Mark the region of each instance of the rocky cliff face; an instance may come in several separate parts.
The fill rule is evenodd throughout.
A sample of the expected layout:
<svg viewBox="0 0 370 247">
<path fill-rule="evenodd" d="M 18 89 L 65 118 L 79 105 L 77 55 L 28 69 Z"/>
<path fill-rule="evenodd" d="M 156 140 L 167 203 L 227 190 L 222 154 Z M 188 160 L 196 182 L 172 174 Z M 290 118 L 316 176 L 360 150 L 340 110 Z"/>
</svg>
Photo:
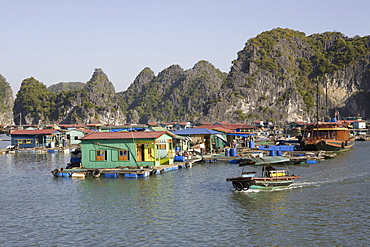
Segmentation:
<svg viewBox="0 0 370 247">
<path fill-rule="evenodd" d="M 369 49 L 370 45 L 369 37 L 362 38 L 358 37 L 350 39 L 339 33 L 325 33 L 307 37 L 303 33 L 287 29 L 277 29 L 264 33 L 248 41 L 243 49 L 238 53 L 238 57 L 234 62 L 226 82 L 217 96 L 218 100 L 210 108 L 206 119 L 213 121 L 230 119 L 249 122 L 263 119 L 273 121 L 314 121 L 316 117 L 316 101 L 319 102 L 319 119 L 328 118 L 336 110 L 347 116 L 359 113 L 364 116 L 369 116 Z M 317 92 L 319 92 L 319 100 L 317 101 Z"/>
<path fill-rule="evenodd" d="M 145 123 L 149 121 L 158 121 L 162 122 L 175 120 L 179 121 L 188 120 L 197 120 L 206 114 L 207 107 L 215 91 L 218 91 L 226 77 L 226 74 L 220 71 L 207 61 L 199 61 L 192 69 L 186 70 L 177 65 L 172 65 L 155 76 L 153 72 L 147 68 L 142 71 L 128 90 L 120 95 L 126 104 L 126 110 L 128 113 L 128 121 Z"/>
<path fill-rule="evenodd" d="M 81 123 L 85 124 L 92 123 L 99 123 L 113 125 L 117 125 L 125 123 L 125 117 L 117 103 L 117 98 L 113 84 L 109 80 L 106 74 L 100 68 L 95 70 L 91 79 L 87 82 L 82 90 L 77 90 L 71 91 L 65 94 L 61 92 L 58 96 L 56 101 L 59 106 L 55 110 L 53 119 L 58 119 L 60 123 Z"/>
<path fill-rule="evenodd" d="M 116 101 L 118 101 L 114 87 L 104 72 L 100 69 L 96 69 L 91 79 L 85 85 L 83 89 L 79 90 L 70 90 L 62 91 L 57 93 L 48 91 L 45 85 L 33 78 L 25 79 L 22 83 L 20 90 L 17 94 L 14 106 L 14 116 L 22 115 L 22 124 L 35 124 L 37 125 L 55 123 L 74 123 L 79 124 L 98 123 L 116 125 L 125 123 L 125 117 Z M 20 121 L 16 121 L 16 124 L 20 124 Z"/>
<path fill-rule="evenodd" d="M 163 70 L 156 76 L 150 68 L 144 68 L 126 91 L 116 94 L 113 85 L 101 69 L 96 69 L 90 81 L 86 83 L 82 89 L 58 90 L 46 93 L 46 89 L 32 78 L 27 79 L 17 96 L 14 108 L 14 117 L 21 112 L 26 123 L 42 123 L 46 122 L 122 124 L 126 122 L 135 123 L 178 121 L 190 121 L 213 122 L 224 121 L 249 123 L 262 120 L 280 123 L 295 121 L 311 121 L 328 119 L 333 116 L 338 110 L 341 116 L 353 116 L 359 114 L 366 118 L 370 117 L 370 36 L 349 38 L 339 32 L 329 32 L 307 36 L 303 33 L 294 30 L 277 28 L 263 33 L 247 41 L 243 49 L 238 52 L 229 73 L 223 73 L 207 61 L 199 61 L 192 69 L 184 70 L 178 65 L 173 65 Z"/>
<path fill-rule="evenodd" d="M 2 75 L 0 73 L 0 125 L 6 125 L 13 124 L 13 105 L 14 103 L 13 92 L 10 85 Z"/>
</svg>

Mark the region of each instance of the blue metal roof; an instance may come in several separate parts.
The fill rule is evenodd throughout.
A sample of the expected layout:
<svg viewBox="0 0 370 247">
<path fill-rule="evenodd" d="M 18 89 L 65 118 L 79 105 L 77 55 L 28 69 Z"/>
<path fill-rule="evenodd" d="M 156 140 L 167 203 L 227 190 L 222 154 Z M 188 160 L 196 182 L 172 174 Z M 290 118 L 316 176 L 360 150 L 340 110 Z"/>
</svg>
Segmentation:
<svg viewBox="0 0 370 247">
<path fill-rule="evenodd" d="M 175 134 L 178 135 L 192 135 L 209 134 L 225 134 L 221 132 L 220 132 L 205 128 L 187 128 L 189 129 L 184 129 L 172 132 Z"/>
</svg>

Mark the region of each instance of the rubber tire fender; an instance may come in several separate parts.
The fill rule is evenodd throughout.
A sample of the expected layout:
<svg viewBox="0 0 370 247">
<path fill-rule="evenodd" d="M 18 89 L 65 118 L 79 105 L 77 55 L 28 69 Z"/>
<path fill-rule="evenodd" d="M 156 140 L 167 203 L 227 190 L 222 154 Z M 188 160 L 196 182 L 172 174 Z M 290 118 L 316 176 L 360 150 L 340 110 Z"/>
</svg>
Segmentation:
<svg viewBox="0 0 370 247">
<path fill-rule="evenodd" d="M 101 173 L 99 169 L 95 169 L 92 173 L 92 176 L 95 178 L 99 178 L 101 174 Z"/>
<path fill-rule="evenodd" d="M 57 177 L 59 173 L 59 170 L 58 169 L 54 169 L 54 170 L 50 172 L 52 173 L 54 177 Z"/>
<path fill-rule="evenodd" d="M 242 191 L 243 189 L 243 184 L 241 182 L 233 181 L 235 182 L 234 186 L 237 191 Z"/>
<path fill-rule="evenodd" d="M 244 187 L 243 188 L 244 191 L 246 191 L 250 189 L 250 187 L 249 183 L 246 183 L 246 186 Z"/>
</svg>

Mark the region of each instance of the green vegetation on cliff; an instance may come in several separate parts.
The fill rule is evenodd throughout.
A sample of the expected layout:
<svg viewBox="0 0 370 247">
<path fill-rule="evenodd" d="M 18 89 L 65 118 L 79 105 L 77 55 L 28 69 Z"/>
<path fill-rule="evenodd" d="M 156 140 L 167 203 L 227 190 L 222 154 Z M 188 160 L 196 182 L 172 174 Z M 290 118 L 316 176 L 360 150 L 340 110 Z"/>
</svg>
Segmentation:
<svg viewBox="0 0 370 247">
<path fill-rule="evenodd" d="M 31 77 L 24 80 L 22 82 L 20 89 L 17 93 L 14 106 L 14 114 L 19 116 L 19 113 L 22 113 L 22 123 L 26 123 L 25 119 L 31 118 L 35 120 L 34 124 L 38 124 L 43 121 L 48 121 L 51 110 L 55 106 L 53 101 L 51 100 L 54 94 L 48 91 L 45 85 L 35 79 L 36 78 Z"/>
<path fill-rule="evenodd" d="M 2 75 L 0 73 L 0 124 L 5 125 L 12 124 L 13 122 L 13 114 L 12 114 L 14 102 L 13 96 L 13 92 L 10 85 Z"/>
<path fill-rule="evenodd" d="M 71 90 L 80 90 L 84 88 L 85 84 L 86 83 L 78 82 L 59 82 L 61 83 L 54 84 L 48 87 L 48 90 L 51 92 L 59 93 L 59 92 Z"/>
<path fill-rule="evenodd" d="M 50 92 L 45 85 L 38 81 L 33 77 L 23 80 L 20 89 L 17 94 L 14 106 L 14 117 L 21 114 L 22 118 L 22 124 L 48 124 L 56 122 L 59 123 L 82 123 L 99 122 L 103 119 L 108 122 L 112 120 L 112 123 L 117 122 L 117 116 L 119 108 L 116 103 L 117 99 L 113 86 L 109 81 L 107 77 L 101 69 L 96 69 L 91 79 L 85 84 L 84 88 L 75 90 L 71 89 L 54 92 Z M 19 124 L 19 119 L 18 117 L 15 124 Z M 120 115 L 119 118 L 124 118 Z"/>
</svg>

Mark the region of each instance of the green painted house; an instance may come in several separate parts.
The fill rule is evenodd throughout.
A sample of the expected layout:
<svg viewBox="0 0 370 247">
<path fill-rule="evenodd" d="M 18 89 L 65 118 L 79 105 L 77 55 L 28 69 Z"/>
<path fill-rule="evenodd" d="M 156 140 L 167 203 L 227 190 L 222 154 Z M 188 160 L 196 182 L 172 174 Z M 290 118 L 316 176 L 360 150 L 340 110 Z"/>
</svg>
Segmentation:
<svg viewBox="0 0 370 247">
<path fill-rule="evenodd" d="M 81 146 L 82 158 L 81 163 L 84 168 L 111 168 L 136 166 L 145 167 L 150 166 L 154 167 L 166 164 L 172 165 L 174 161 L 173 156 L 173 134 L 166 131 L 143 131 L 139 132 L 93 132 L 81 138 Z"/>
<path fill-rule="evenodd" d="M 65 132 L 65 134 L 68 144 L 76 145 L 81 143 L 81 141 L 80 139 L 87 134 L 93 132 L 92 130 L 86 129 L 73 129 Z"/>
</svg>

